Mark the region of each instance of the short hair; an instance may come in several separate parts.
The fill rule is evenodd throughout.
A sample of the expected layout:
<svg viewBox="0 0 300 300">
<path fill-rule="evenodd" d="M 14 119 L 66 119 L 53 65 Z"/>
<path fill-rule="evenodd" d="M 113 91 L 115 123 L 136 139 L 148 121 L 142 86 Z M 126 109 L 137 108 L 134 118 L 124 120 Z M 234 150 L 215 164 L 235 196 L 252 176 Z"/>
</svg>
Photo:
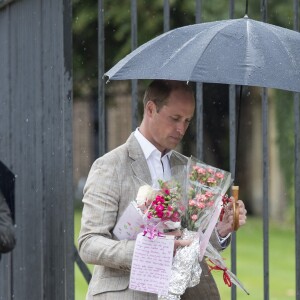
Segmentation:
<svg viewBox="0 0 300 300">
<path fill-rule="evenodd" d="M 147 102 L 149 101 L 153 101 L 157 107 L 157 111 L 159 111 L 163 106 L 167 104 L 169 95 L 170 95 L 172 91 L 177 90 L 183 90 L 187 92 L 192 94 L 194 97 L 194 91 L 190 84 L 188 82 L 171 80 L 153 80 L 149 85 L 145 92 L 143 100 L 144 107 L 146 107 Z"/>
</svg>

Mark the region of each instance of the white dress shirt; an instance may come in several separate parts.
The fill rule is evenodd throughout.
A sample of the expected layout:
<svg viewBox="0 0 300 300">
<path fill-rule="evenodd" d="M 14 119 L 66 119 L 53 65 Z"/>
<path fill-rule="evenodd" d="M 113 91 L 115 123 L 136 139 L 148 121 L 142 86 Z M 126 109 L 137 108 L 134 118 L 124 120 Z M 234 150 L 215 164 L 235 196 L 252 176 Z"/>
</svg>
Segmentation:
<svg viewBox="0 0 300 300">
<path fill-rule="evenodd" d="M 138 141 L 141 147 L 146 159 L 150 172 L 152 180 L 152 186 L 156 188 L 160 187 L 159 186 L 158 181 L 160 179 L 164 181 L 167 181 L 171 179 L 171 171 L 170 164 L 169 160 L 172 153 L 172 149 L 161 157 L 162 153 L 149 141 L 142 135 L 138 128 L 133 132 Z"/>
</svg>

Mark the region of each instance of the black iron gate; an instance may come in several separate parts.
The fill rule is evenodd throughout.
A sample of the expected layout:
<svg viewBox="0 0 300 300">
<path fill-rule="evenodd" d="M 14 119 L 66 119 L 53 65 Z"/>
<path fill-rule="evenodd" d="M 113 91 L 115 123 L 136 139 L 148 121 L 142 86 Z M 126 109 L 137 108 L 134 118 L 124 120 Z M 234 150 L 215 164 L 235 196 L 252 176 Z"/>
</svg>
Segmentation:
<svg viewBox="0 0 300 300">
<path fill-rule="evenodd" d="M 269 200 L 270 160 L 269 137 L 269 115 L 268 90 L 264 87 L 261 91 L 261 109 L 262 137 L 262 146 L 261 150 L 263 159 L 262 166 L 262 194 L 263 244 L 263 270 L 264 292 L 264 299 L 269 299 L 269 221 L 270 215 Z M 294 98 L 294 162 L 295 226 L 295 242 L 296 272 L 295 276 L 296 286 L 296 299 L 300 299 L 300 221 L 300 122 L 300 117 L 299 94 L 295 93 Z M 237 88 L 234 86 L 229 86 L 229 122 L 230 126 L 229 135 L 229 164 L 231 173 L 235 176 L 236 168 L 236 155 L 238 127 L 237 120 L 237 106 L 236 99 L 238 98 L 236 94 Z M 99 133 L 98 137 L 99 145 L 99 155 L 104 154 L 107 150 L 106 146 L 105 95 L 105 84 L 104 80 L 99 80 L 98 93 L 98 107 Z M 99 47 L 98 52 L 98 74 L 105 74 L 105 32 L 105 1 L 98 0 L 98 43 Z M 197 84 L 196 94 L 197 98 L 196 117 L 196 154 L 198 158 L 202 159 L 204 146 L 203 127 L 203 84 Z M 130 0 L 130 8 L 131 36 L 131 51 L 138 47 L 137 39 L 139 30 L 137 18 L 138 12 L 138 0 Z M 131 89 L 132 129 L 134 130 L 138 123 L 138 80 L 131 80 Z M 163 28 L 164 32 L 170 30 L 170 26 L 171 16 L 170 12 L 176 5 L 176 1 L 162 0 Z M 293 10 L 293 29 L 299 32 L 299 1 L 295 0 L 290 5 L 290 10 Z M 198 23 L 202 22 L 204 13 L 203 5 L 206 1 L 195 0 L 195 20 L 190 22 Z M 236 251 L 236 234 L 233 234 L 231 249 L 231 269 L 235 274 L 237 270 Z M 269 5 L 267 0 L 260 0 L 259 17 L 261 21 L 268 22 L 268 7 Z M 242 5 L 233 0 L 228 0 L 228 18 L 243 17 L 235 15 L 236 9 L 236 5 Z M 232 288 L 231 298 L 236 300 L 236 287 Z M 246 9 L 246 2 L 242 1 Z"/>
</svg>

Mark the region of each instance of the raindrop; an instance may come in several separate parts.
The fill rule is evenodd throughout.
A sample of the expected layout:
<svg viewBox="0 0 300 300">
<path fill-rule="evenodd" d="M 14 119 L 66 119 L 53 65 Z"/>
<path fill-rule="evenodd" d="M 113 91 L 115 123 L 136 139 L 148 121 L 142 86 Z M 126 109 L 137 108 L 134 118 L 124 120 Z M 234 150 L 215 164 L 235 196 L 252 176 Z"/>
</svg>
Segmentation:
<svg viewBox="0 0 300 300">
<path fill-rule="evenodd" d="M 247 93 L 247 97 L 249 97 L 251 93 L 249 90 Z"/>
</svg>

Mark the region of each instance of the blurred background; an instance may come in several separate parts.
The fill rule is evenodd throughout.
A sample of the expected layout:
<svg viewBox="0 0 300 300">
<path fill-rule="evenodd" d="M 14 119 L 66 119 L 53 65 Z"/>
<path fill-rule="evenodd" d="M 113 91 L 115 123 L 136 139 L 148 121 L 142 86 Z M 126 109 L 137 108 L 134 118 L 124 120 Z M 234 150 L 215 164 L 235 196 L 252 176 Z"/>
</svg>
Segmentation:
<svg viewBox="0 0 300 300">
<path fill-rule="evenodd" d="M 268 189 L 269 219 L 265 221 L 263 199 L 264 194 L 262 113 L 262 88 L 244 87 L 239 100 L 240 87 L 236 87 L 237 107 L 239 114 L 239 132 L 237 140 L 236 167 L 235 182 L 240 185 L 240 197 L 246 204 L 249 218 L 248 225 L 241 229 L 237 236 L 237 273 L 239 278 L 250 292 L 250 296 L 238 291 L 238 299 L 295 299 L 295 201 L 295 154 L 294 108 L 293 93 L 268 88 L 268 172 Z M 75 243 L 79 227 L 78 223 L 80 218 L 82 191 L 90 166 L 99 155 L 99 128 L 101 128 L 99 117 L 99 82 L 104 74 L 99 74 L 99 60 L 104 59 L 103 71 L 106 71 L 132 50 L 132 1 L 102 1 L 104 31 L 102 36 L 103 56 L 99 56 L 99 28 L 98 17 L 99 9 L 97 1 L 87 0 L 73 0 L 73 73 L 74 99 L 73 128 L 74 172 L 73 181 L 75 193 Z M 168 1 L 156 0 L 137 0 L 136 5 L 137 12 L 136 27 L 136 47 L 167 30 L 164 16 L 164 4 L 168 2 L 169 23 L 166 25 L 169 29 L 201 22 L 207 22 L 231 18 L 242 18 L 245 13 L 245 1 L 192 1 L 172 0 Z M 203 83 L 203 150 L 199 158 L 208 163 L 226 170 L 230 170 L 229 135 L 229 85 Z M 131 81 L 108 82 L 104 79 L 103 89 L 105 96 L 105 152 L 123 144 L 135 127 L 132 121 L 132 85 Z M 256 20 L 265 20 L 269 23 L 291 29 L 295 28 L 295 1 L 257 1 L 249 1 L 248 16 Z M 187 156 L 193 155 L 197 157 L 196 138 L 196 122 L 193 121 L 179 149 Z M 142 116 L 141 102 L 147 82 L 140 79 L 137 83 L 138 121 Z M 264 269 L 264 252 L 270 250 L 270 256 L 265 257 L 270 263 L 270 295 L 268 294 L 269 282 L 263 281 L 268 270 Z M 220 275 L 216 275 L 224 299 L 230 299 L 230 289 L 225 286 Z M 77 272 L 76 295 L 80 299 L 80 289 L 86 291 L 87 285 Z M 230 248 L 224 253 L 230 266 Z M 270 225 L 270 229 L 263 231 L 264 221 Z M 198 8 L 200 15 L 195 15 Z M 269 243 L 264 245 L 266 238 Z"/>
<path fill-rule="evenodd" d="M 103 74 L 98 74 L 98 5 L 96 1 L 87 0 L 83 1 L 73 0 L 73 51 L 74 107 L 73 121 L 74 135 L 74 184 L 77 199 L 80 203 L 83 186 L 92 162 L 99 156 L 98 121 L 98 75 L 101 81 Z M 293 220 L 294 178 L 294 144 L 293 93 L 268 89 L 269 105 L 269 124 L 270 174 L 270 215 L 279 221 L 289 221 Z M 242 99 L 238 103 L 240 111 L 237 162 L 237 172 L 235 180 L 242 186 L 241 194 L 251 214 L 262 215 L 262 135 L 261 88 L 244 87 Z M 203 89 L 204 106 L 203 111 L 204 125 L 203 160 L 208 163 L 229 170 L 229 141 L 228 137 L 229 127 L 229 86 L 218 84 L 204 84 Z M 106 152 L 125 142 L 132 130 L 131 113 L 131 81 L 113 81 L 105 84 L 105 124 Z M 131 23 L 130 0 L 117 4 L 113 1 L 103 1 L 104 18 L 105 72 L 122 58 L 131 52 Z M 163 32 L 163 1 L 157 0 L 151 2 L 141 0 L 137 2 L 137 40 L 139 46 Z M 170 29 L 195 23 L 195 1 L 170 1 Z M 293 10 L 292 1 L 268 1 L 268 22 L 287 28 L 293 29 Z M 224 19 L 228 19 L 230 1 L 213 1 L 202 1 L 201 13 L 201 22 L 206 22 Z M 196 156 L 195 122 L 193 122 L 181 147 L 184 154 Z M 249 16 L 256 20 L 261 20 L 261 9 L 259 1 L 249 1 Z M 139 120 L 142 115 L 141 99 L 148 81 L 138 80 Z M 245 8 L 245 1 L 235 1 L 234 17 L 239 18 L 244 16 Z"/>
</svg>

